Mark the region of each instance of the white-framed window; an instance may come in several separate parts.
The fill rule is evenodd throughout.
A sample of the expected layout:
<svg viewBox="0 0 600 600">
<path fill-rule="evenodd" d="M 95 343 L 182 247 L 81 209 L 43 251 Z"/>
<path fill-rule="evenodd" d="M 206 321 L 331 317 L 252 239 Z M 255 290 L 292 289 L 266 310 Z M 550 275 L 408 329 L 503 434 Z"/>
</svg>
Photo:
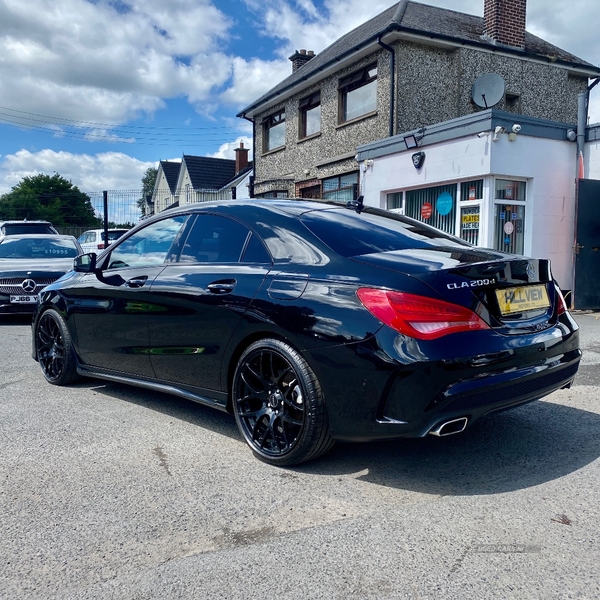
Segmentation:
<svg viewBox="0 0 600 600">
<path fill-rule="evenodd" d="M 482 221 L 481 217 L 484 188 L 484 179 L 461 182 L 460 186 L 460 208 L 459 237 L 475 245 L 480 245 L 481 241 L 481 227 Z"/>
<path fill-rule="evenodd" d="M 525 181 L 503 179 L 497 178 L 494 183 L 494 214 L 493 218 L 494 248 L 501 251 L 519 254 L 524 254 L 526 194 L 527 190 Z"/>
</svg>

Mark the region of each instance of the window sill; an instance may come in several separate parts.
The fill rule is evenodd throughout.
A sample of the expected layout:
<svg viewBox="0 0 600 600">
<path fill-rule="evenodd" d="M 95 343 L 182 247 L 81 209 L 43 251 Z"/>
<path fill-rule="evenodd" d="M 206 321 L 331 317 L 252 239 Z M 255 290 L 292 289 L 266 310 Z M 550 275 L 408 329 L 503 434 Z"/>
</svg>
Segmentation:
<svg viewBox="0 0 600 600">
<path fill-rule="evenodd" d="M 318 132 L 302 138 L 299 138 L 297 142 L 298 144 L 317 138 L 321 136 L 321 132 L 320 131 Z"/>
<path fill-rule="evenodd" d="M 337 125 L 336 124 L 336 129 L 342 128 L 349 125 L 374 117 L 378 115 L 378 111 L 373 111 L 362 115 L 351 120 L 346 121 Z"/>
<path fill-rule="evenodd" d="M 286 146 L 284 145 L 262 153 L 261 155 L 262 157 L 277 153 L 286 149 Z"/>
</svg>

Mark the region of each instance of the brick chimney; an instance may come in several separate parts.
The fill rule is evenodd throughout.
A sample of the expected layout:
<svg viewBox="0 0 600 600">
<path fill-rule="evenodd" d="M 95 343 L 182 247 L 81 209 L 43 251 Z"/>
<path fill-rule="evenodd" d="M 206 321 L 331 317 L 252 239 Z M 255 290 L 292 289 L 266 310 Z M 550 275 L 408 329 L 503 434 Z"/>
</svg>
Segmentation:
<svg viewBox="0 0 600 600">
<path fill-rule="evenodd" d="M 314 51 L 310 50 L 301 49 L 300 51 L 296 51 L 293 55 L 289 57 L 289 60 L 292 61 L 292 73 L 297 71 L 300 68 L 307 62 L 312 59 L 315 55 Z"/>
<path fill-rule="evenodd" d="M 235 149 L 235 171 L 236 175 L 241 171 L 247 167 L 249 163 L 248 159 L 248 155 L 249 149 L 244 148 L 243 142 L 240 142 L 240 147 Z"/>
<path fill-rule="evenodd" d="M 523 49 L 525 45 L 526 9 L 526 0 L 484 0 L 484 37 L 495 43 Z"/>
</svg>

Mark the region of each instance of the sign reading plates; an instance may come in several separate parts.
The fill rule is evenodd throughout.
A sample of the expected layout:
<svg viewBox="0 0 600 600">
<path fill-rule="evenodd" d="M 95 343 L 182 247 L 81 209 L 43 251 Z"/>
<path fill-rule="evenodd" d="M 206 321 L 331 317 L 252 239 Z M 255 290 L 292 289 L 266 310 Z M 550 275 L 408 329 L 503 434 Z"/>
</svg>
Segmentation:
<svg viewBox="0 0 600 600">
<path fill-rule="evenodd" d="M 432 207 L 431 203 L 427 202 L 425 202 L 421 207 L 421 218 L 425 220 L 431 218 L 432 214 Z"/>
<path fill-rule="evenodd" d="M 473 207 L 473 208 L 462 209 L 461 226 L 462 230 L 479 229 L 479 222 L 480 218 L 479 211 L 479 207 Z"/>
</svg>

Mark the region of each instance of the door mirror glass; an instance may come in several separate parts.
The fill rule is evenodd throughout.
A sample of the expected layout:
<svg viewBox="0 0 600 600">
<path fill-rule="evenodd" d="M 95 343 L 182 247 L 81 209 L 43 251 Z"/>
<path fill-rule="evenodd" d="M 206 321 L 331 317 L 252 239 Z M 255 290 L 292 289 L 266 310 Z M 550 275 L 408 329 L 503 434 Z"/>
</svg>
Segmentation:
<svg viewBox="0 0 600 600">
<path fill-rule="evenodd" d="M 76 272 L 80 272 L 87 273 L 94 272 L 96 268 L 96 253 L 85 253 L 87 254 L 80 255 L 75 258 L 73 266 Z"/>
</svg>

